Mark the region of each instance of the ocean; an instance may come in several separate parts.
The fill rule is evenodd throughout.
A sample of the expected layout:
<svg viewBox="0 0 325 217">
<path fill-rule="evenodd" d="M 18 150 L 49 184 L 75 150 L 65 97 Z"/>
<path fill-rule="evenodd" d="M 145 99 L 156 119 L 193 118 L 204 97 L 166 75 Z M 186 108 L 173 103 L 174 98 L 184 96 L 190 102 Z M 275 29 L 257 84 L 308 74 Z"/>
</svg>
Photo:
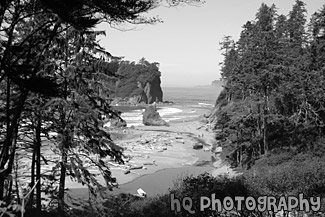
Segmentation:
<svg viewBox="0 0 325 217">
<path fill-rule="evenodd" d="M 211 107 L 214 105 L 217 98 L 222 89 L 222 87 L 214 86 L 197 86 L 195 87 L 163 87 L 164 101 L 171 101 L 175 103 L 175 105 L 182 105 L 194 107 L 210 106 Z"/>
<path fill-rule="evenodd" d="M 202 109 L 211 110 L 215 104 L 217 98 L 223 87 L 215 86 L 198 86 L 196 87 L 162 87 L 163 93 L 163 100 L 166 101 L 173 102 L 173 104 L 158 104 L 157 109 L 160 115 L 165 121 L 169 122 L 176 121 L 187 118 L 194 118 L 198 116 L 195 111 L 195 109 Z M 142 126 L 142 114 L 145 108 L 144 106 L 115 106 L 116 109 L 122 111 L 121 117 L 126 121 L 128 127 L 135 126 Z"/>
</svg>

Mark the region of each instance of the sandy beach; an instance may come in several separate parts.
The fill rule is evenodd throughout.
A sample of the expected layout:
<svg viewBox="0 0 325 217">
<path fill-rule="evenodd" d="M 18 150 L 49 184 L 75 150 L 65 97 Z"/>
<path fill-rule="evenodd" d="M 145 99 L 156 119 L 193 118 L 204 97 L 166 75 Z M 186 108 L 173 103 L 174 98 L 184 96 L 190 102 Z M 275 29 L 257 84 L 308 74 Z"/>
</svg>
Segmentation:
<svg viewBox="0 0 325 217">
<path fill-rule="evenodd" d="M 166 119 L 169 118 L 169 126 L 131 126 L 124 128 L 107 128 L 114 142 L 123 148 L 124 160 L 125 164 L 119 164 L 108 158 L 102 160 L 109 165 L 113 177 L 117 178 L 118 188 L 114 188 L 112 194 L 123 193 L 136 193 L 137 188 L 143 188 L 150 195 L 163 193 L 172 186 L 177 177 L 185 175 L 198 175 L 205 172 L 208 172 L 215 176 L 223 174 L 227 174 L 231 176 L 235 174 L 225 162 L 222 162 L 219 156 L 222 150 L 215 139 L 215 135 L 213 131 L 209 129 L 209 126 L 199 121 L 201 116 L 210 112 L 209 108 L 197 106 L 187 107 L 188 106 L 169 105 L 164 107 L 161 104 L 160 111 L 167 111 Z M 41 169 L 43 174 L 50 174 L 54 166 L 54 162 L 60 161 L 60 155 L 55 152 L 55 146 L 45 140 L 42 149 L 42 155 L 48 159 L 47 164 L 43 164 Z M 19 175 L 19 181 L 24 188 L 29 182 L 29 174 L 31 163 L 31 153 L 27 152 L 18 159 L 18 164 L 21 171 Z M 67 175 L 65 187 L 68 189 L 68 194 L 73 197 L 84 198 L 89 196 L 87 187 L 73 180 Z M 85 157 L 84 164 L 91 173 L 98 175 L 97 179 L 104 187 L 106 183 L 102 177 L 98 169 L 90 164 Z M 202 146 L 198 149 L 192 148 L 195 146 Z M 170 111 L 178 112 L 172 114 Z M 77 148 L 74 152 L 78 153 Z"/>
<path fill-rule="evenodd" d="M 169 122 L 170 126 L 140 126 L 123 129 L 111 129 L 112 136 L 116 144 L 124 148 L 125 164 L 120 165 L 110 162 L 110 167 L 113 176 L 117 178 L 120 187 L 148 174 L 153 174 L 160 171 L 172 168 L 179 168 L 191 166 L 201 167 L 195 169 L 195 173 L 208 172 L 215 176 L 227 173 L 230 177 L 236 173 L 225 163 L 220 160 L 219 154 L 211 151 L 212 147 L 217 145 L 212 131 L 208 129 L 208 126 L 199 121 L 199 116 L 207 112 L 207 109 L 196 109 L 197 118 L 185 118 L 175 121 Z M 82 185 L 72 182 L 67 178 L 66 187 L 70 189 L 70 194 L 80 196 L 87 192 Z M 203 148 L 199 150 L 192 149 L 194 144 L 202 144 Z M 99 178 L 100 182 L 104 183 L 103 179 Z M 216 148 L 217 152 L 220 152 L 220 148 Z M 137 189 L 130 189 L 135 193 Z M 116 192 L 124 192 L 120 190 Z"/>
</svg>

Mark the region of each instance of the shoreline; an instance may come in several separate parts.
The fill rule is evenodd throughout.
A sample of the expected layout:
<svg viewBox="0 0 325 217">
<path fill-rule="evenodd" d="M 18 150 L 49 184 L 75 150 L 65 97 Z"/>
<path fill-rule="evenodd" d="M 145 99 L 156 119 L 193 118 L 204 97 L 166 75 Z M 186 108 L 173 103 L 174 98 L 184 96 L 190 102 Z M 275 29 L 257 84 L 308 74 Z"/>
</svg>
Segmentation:
<svg viewBox="0 0 325 217">
<path fill-rule="evenodd" d="M 203 127 L 205 124 L 199 121 L 200 117 L 207 112 L 207 109 L 195 109 L 197 113 L 197 117 L 170 121 L 170 126 L 143 126 L 129 127 L 124 130 L 125 135 L 113 142 L 123 147 L 126 155 L 132 155 L 127 166 L 134 165 L 139 167 L 139 169 L 131 170 L 129 174 L 125 174 L 125 165 L 111 167 L 112 176 L 117 178 L 119 184 L 117 189 L 114 188 L 112 194 L 123 193 L 123 188 L 129 186 L 142 180 L 149 180 L 168 170 L 172 171 L 191 169 L 196 171 L 201 169 L 215 176 L 226 174 L 232 176 L 236 174 L 230 167 L 222 162 L 218 154 L 211 151 L 217 142 L 214 137 L 214 132 L 208 131 Z M 82 188 L 87 189 L 86 187 L 79 188 L 75 185 L 67 185 L 70 191 L 69 195 L 76 195 L 81 194 Z M 193 145 L 197 143 L 203 144 L 203 149 L 199 150 L 194 150 Z M 112 130 L 113 134 L 119 130 Z M 136 193 L 136 186 L 133 192 Z M 184 108 L 189 110 L 194 108 Z M 168 173 L 163 175 L 170 176 Z"/>
</svg>

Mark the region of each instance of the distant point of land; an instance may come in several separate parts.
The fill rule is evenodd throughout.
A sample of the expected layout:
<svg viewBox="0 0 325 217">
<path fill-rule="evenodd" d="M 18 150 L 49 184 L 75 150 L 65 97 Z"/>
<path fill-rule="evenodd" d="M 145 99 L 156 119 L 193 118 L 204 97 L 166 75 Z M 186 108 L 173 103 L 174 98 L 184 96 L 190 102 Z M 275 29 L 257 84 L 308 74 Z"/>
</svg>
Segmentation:
<svg viewBox="0 0 325 217">
<path fill-rule="evenodd" d="M 211 85 L 214 86 L 222 86 L 224 83 L 225 82 L 221 79 L 217 80 L 212 81 Z"/>
</svg>

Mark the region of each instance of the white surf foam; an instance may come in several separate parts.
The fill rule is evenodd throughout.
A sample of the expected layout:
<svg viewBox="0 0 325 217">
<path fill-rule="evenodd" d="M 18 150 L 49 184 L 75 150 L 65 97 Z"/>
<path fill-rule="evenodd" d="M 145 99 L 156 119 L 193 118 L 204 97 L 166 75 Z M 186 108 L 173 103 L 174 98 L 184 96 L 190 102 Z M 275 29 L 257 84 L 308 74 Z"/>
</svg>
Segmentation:
<svg viewBox="0 0 325 217">
<path fill-rule="evenodd" d="M 213 105 L 214 104 L 204 103 L 198 103 L 198 105 L 203 106 L 207 106 L 212 107 Z"/>
<path fill-rule="evenodd" d="M 127 124 L 127 127 L 136 126 L 143 126 L 142 121 L 142 114 L 144 111 L 144 109 L 138 109 L 140 110 L 135 110 L 128 112 L 123 113 L 121 114 L 121 118 L 125 120 Z"/>
<path fill-rule="evenodd" d="M 164 118 L 164 120 L 168 122 L 178 120 L 191 118 L 195 118 L 198 116 L 194 115 L 184 115 L 176 117 Z"/>
<path fill-rule="evenodd" d="M 134 111 L 122 113 L 121 115 L 122 119 L 124 119 L 127 123 L 131 123 L 135 122 L 136 123 L 140 122 L 141 124 L 142 120 L 142 114 L 144 110 L 134 110 Z"/>
<path fill-rule="evenodd" d="M 122 113 L 121 116 L 126 122 L 127 123 L 127 127 L 136 126 L 144 126 L 142 122 L 142 114 L 144 111 L 144 109 L 140 109 L 142 110 L 135 110 L 128 112 Z M 178 108 L 168 107 L 161 107 L 163 108 L 159 108 L 158 111 L 160 115 L 164 120 L 168 122 L 174 120 L 178 120 L 184 117 L 179 116 L 177 118 L 177 115 L 180 113 L 184 111 Z M 176 117 L 174 116 L 175 114 L 176 116 Z"/>
<path fill-rule="evenodd" d="M 121 116 L 123 120 L 124 119 L 126 121 L 130 121 L 128 122 L 133 121 L 138 121 L 142 120 L 142 116 L 140 115 L 138 116 Z"/>
<path fill-rule="evenodd" d="M 166 115 L 171 115 L 182 112 L 183 110 L 176 108 L 168 107 L 164 107 L 158 110 L 158 111 L 161 117 L 168 116 Z"/>
<path fill-rule="evenodd" d="M 140 126 L 144 126 L 144 125 L 141 121 L 141 123 L 136 122 L 138 123 L 128 123 L 127 121 L 127 127 L 135 126 L 133 127 Z"/>
<path fill-rule="evenodd" d="M 182 119 L 182 117 L 173 117 L 171 118 L 165 118 L 164 120 L 167 122 L 178 120 Z"/>
</svg>

